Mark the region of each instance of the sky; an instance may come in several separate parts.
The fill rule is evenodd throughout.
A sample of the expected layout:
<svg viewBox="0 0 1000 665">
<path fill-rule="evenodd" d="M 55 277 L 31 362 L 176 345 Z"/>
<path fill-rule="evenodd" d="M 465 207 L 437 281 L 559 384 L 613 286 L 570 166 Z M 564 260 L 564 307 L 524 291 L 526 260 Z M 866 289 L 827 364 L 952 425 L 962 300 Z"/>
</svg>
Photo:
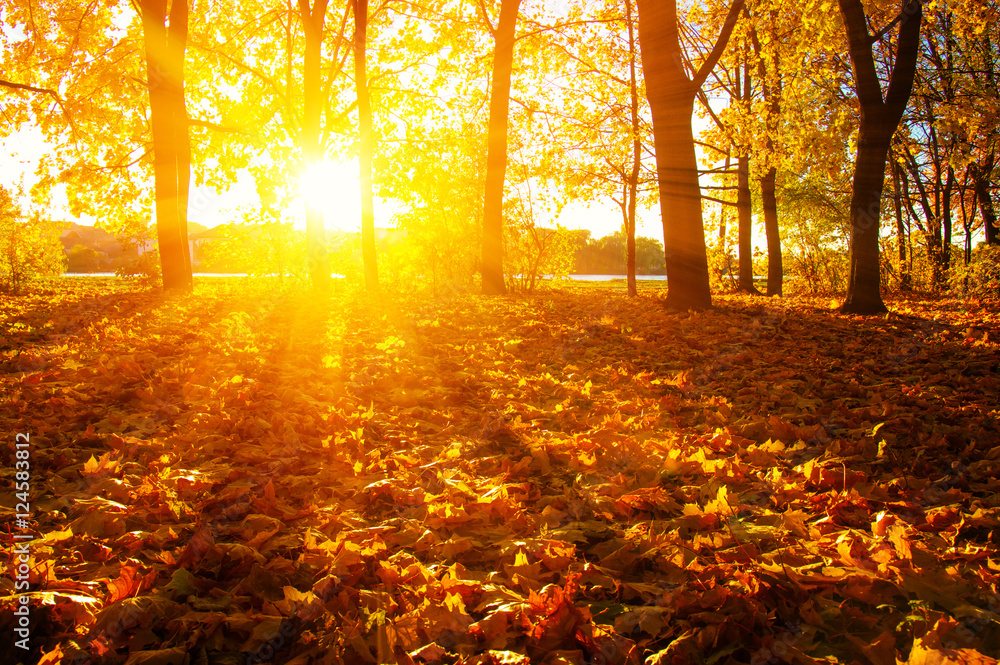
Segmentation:
<svg viewBox="0 0 1000 665">
<path fill-rule="evenodd" d="M 188 215 L 188 220 L 210 228 L 220 224 L 241 220 L 241 209 L 257 199 L 254 177 L 244 173 L 238 180 L 221 193 L 209 186 L 192 187 Z M 332 170 L 324 175 L 341 185 L 317 188 L 322 192 L 320 201 L 327 229 L 333 231 L 358 231 L 360 224 L 360 198 L 356 162 L 331 164 Z M 20 183 L 26 192 L 35 181 L 34 172 L 39 159 L 48 147 L 38 130 L 26 129 L 0 140 L 0 184 L 15 190 Z M 621 212 L 615 202 L 606 199 L 569 202 L 558 217 L 540 220 L 544 226 L 553 226 L 558 223 L 568 228 L 590 230 L 594 239 L 609 235 L 621 229 Z M 91 225 L 97 220 L 86 216 L 77 219 L 68 209 L 65 186 L 59 186 L 53 192 L 48 212 L 52 218 Z M 638 210 L 637 235 L 651 237 L 662 241 L 662 228 L 658 210 Z M 392 227 L 395 208 L 392 201 L 383 201 L 376 199 L 376 227 Z M 296 225 L 305 225 L 300 218 Z"/>
</svg>

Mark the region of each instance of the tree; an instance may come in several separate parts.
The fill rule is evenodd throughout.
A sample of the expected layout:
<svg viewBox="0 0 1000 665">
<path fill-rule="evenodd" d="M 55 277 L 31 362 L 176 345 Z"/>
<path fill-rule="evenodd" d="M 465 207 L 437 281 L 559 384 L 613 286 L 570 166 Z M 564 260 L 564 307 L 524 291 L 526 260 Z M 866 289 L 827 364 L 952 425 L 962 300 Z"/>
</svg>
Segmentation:
<svg viewBox="0 0 1000 665">
<path fill-rule="evenodd" d="M 551 167 L 550 181 L 575 200 L 611 199 L 620 209 L 625 240 L 625 262 L 620 272 L 626 275 L 629 295 L 635 295 L 637 266 L 636 218 L 639 206 L 652 199 L 654 171 L 651 167 L 651 125 L 639 70 L 639 51 L 635 15 L 635 0 L 605 0 L 575 7 L 573 11 L 555 21 L 549 38 L 543 47 L 548 58 L 537 64 L 550 67 L 559 75 L 547 75 L 541 82 L 544 90 L 551 90 L 555 81 L 559 93 L 545 110 L 544 135 L 535 142 L 549 145 L 549 151 L 541 156 Z M 539 99 L 544 94 L 540 90 L 533 99 Z"/>
<path fill-rule="evenodd" d="M 35 202 L 47 201 L 54 186 L 65 185 L 71 213 L 97 216 L 98 225 L 119 234 L 134 235 L 148 227 L 154 206 L 163 238 L 166 284 L 183 287 L 190 282 L 185 232 L 190 151 L 183 73 L 187 35 L 187 5 L 179 0 L 168 7 L 166 1 L 136 2 L 134 19 L 100 3 L 75 3 L 64 0 L 21 0 L 4 4 L 0 70 L 12 85 L 0 84 L 19 97 L 32 93 L 30 105 L 5 103 L 4 119 L 14 121 L 3 130 L 13 131 L 29 122 L 40 130 L 49 145 L 36 170 L 38 179 L 30 191 Z"/>
<path fill-rule="evenodd" d="M 711 74 L 720 95 L 729 101 L 728 107 L 717 113 L 713 110 L 707 92 L 699 89 L 697 96 L 703 110 L 713 121 L 722 141 L 711 141 L 716 132 L 704 131 L 701 136 L 710 142 L 702 144 L 726 157 L 726 168 L 709 171 L 723 184 L 708 187 L 714 190 L 736 190 L 735 205 L 722 198 L 709 197 L 725 206 L 734 205 L 737 211 L 737 244 L 738 254 L 736 290 L 753 295 L 761 295 L 754 285 L 753 250 L 753 206 L 751 186 L 751 161 L 753 126 L 757 124 L 752 108 L 753 100 L 753 88 L 750 74 L 749 53 L 745 43 L 732 51 L 731 63 L 722 58 Z M 726 183 L 731 180 L 730 160 L 734 151 L 737 155 L 736 182 L 735 187 Z M 725 221 L 720 225 L 721 237 L 725 241 Z"/>
<path fill-rule="evenodd" d="M 157 233 L 164 289 L 191 289 L 192 273 L 187 231 L 187 211 L 190 177 L 191 153 L 188 132 L 188 120 L 184 96 L 183 66 L 188 27 L 188 0 L 171 0 L 168 12 L 168 0 L 140 0 L 143 28 L 153 152 Z"/>
<path fill-rule="evenodd" d="M 892 138 L 909 100 L 915 74 L 922 14 L 921 0 L 903 0 L 902 9 L 894 23 L 900 23 L 895 62 L 891 69 L 888 88 L 884 95 L 872 53 L 872 46 L 883 34 L 872 36 L 868 29 L 868 17 L 860 0 L 838 0 L 848 39 L 849 50 L 861 114 L 850 210 L 850 268 L 847 296 L 841 310 L 846 313 L 861 314 L 875 314 L 887 311 L 880 292 L 881 283 L 878 236 L 886 160 Z"/>
<path fill-rule="evenodd" d="M 372 163 L 374 148 L 374 138 L 371 99 L 367 81 L 366 58 L 367 29 L 368 25 L 368 0 L 351 0 L 355 20 L 354 47 L 355 79 L 359 120 L 359 162 L 361 193 L 361 229 L 362 249 L 366 288 L 370 291 L 378 291 L 377 259 L 374 226 L 374 204 L 372 186 Z"/>
<path fill-rule="evenodd" d="M 490 96 L 487 144 L 487 158 L 483 214 L 482 263 L 483 294 L 498 295 L 506 293 L 502 263 L 503 241 L 503 214 L 504 186 L 507 164 L 508 122 L 511 80 L 517 21 L 521 0 L 502 0 L 497 26 L 492 25 L 485 6 L 481 1 L 482 17 L 494 39 L 493 75 Z"/>
<path fill-rule="evenodd" d="M 59 239 L 61 229 L 58 224 L 51 222 L 36 211 L 26 218 L 9 190 L 0 185 L 0 291 L 17 295 L 22 293 L 29 282 L 39 276 L 62 274 L 66 267 L 66 257 Z"/>
<path fill-rule="evenodd" d="M 697 161 L 691 121 L 696 94 L 723 52 L 743 5 L 743 0 L 734 0 L 713 49 L 689 78 L 680 41 L 676 0 L 638 0 L 639 39 L 644 77 L 653 119 L 653 128 L 669 290 L 666 304 L 675 309 L 711 307 L 711 300 Z"/>
<path fill-rule="evenodd" d="M 304 101 L 301 139 L 302 161 L 306 168 L 320 163 L 323 155 L 320 139 L 321 113 L 325 105 L 325 95 L 320 72 L 325 19 L 328 0 L 314 0 L 311 6 L 309 0 L 298 0 L 299 14 L 305 36 L 305 47 L 303 65 L 303 93 Z M 330 272 L 326 251 L 325 227 L 322 212 L 307 196 L 305 203 L 307 256 L 308 272 L 313 285 L 322 290 L 329 286 Z"/>
<path fill-rule="evenodd" d="M 989 30 L 984 30 L 999 9 L 996 3 L 949 3 L 925 8 L 912 102 L 903 118 L 892 149 L 894 164 L 906 169 L 895 174 L 900 186 L 893 198 L 899 201 L 897 231 L 915 227 L 929 270 L 921 271 L 919 262 L 914 276 L 918 279 L 928 271 L 933 286 L 941 290 L 966 281 L 964 277 L 956 283 L 952 256 L 953 238 L 958 235 L 955 220 L 960 221 L 964 245 L 963 258 L 966 265 L 973 259 L 973 243 L 984 236 L 988 245 L 996 242 L 995 215 L 990 189 L 1000 137 L 997 120 L 1000 116 L 998 65 L 1000 57 Z M 899 259 L 902 285 L 910 277 L 900 254 Z M 905 215 L 905 225 L 898 224 Z"/>
<path fill-rule="evenodd" d="M 765 125 L 765 144 L 766 170 L 760 179 L 761 195 L 761 203 L 764 219 L 768 261 L 767 296 L 782 296 L 784 273 L 776 192 L 777 170 L 776 160 L 777 152 L 775 139 L 781 111 L 781 78 L 780 61 L 774 45 L 770 50 L 770 63 L 765 60 L 756 30 L 752 26 L 750 32 L 758 62 L 758 68 L 764 100 L 766 104 Z M 777 12 L 770 11 L 768 29 L 772 31 L 777 30 Z M 772 44 L 781 40 L 771 39 Z"/>
<path fill-rule="evenodd" d="M 630 116 L 633 150 L 631 171 L 628 178 L 627 210 L 625 216 L 626 248 L 626 273 L 628 294 L 633 297 L 637 295 L 636 274 L 636 219 L 639 177 L 642 163 L 642 140 L 640 132 L 640 124 L 636 68 L 637 48 L 633 15 L 633 0 L 625 0 L 629 48 L 629 70 Z"/>
<path fill-rule="evenodd" d="M 762 295 L 754 285 L 753 245 L 752 195 L 750 185 L 750 161 L 749 146 L 741 146 L 737 160 L 737 206 L 738 232 L 738 290 L 753 295 Z M 735 69 L 735 99 L 749 105 L 752 97 L 752 87 L 747 54 L 747 50 L 743 47 L 742 63 L 738 63 Z M 740 72 L 742 68 L 742 87 Z"/>
</svg>

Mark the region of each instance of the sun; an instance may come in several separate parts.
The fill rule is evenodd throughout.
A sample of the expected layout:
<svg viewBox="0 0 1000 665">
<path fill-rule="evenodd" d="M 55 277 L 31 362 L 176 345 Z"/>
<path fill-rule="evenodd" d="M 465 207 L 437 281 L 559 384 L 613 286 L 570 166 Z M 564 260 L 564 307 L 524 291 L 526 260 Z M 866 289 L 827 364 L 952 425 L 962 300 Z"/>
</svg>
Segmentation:
<svg viewBox="0 0 1000 665">
<path fill-rule="evenodd" d="M 347 231 L 357 230 L 360 223 L 360 183 L 357 163 L 328 160 L 324 160 L 312 164 L 306 168 L 300 177 L 299 186 L 300 199 L 322 211 L 325 225 L 328 229 L 335 228 Z"/>
</svg>

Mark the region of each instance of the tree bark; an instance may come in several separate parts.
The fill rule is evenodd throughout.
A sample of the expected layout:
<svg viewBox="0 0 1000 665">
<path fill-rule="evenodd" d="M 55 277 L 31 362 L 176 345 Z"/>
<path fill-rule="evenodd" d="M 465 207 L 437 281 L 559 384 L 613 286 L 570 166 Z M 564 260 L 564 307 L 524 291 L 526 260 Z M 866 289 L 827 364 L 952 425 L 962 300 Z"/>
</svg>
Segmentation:
<svg viewBox="0 0 1000 665">
<path fill-rule="evenodd" d="M 361 228 L 362 250 L 366 287 L 369 292 L 378 291 L 377 255 L 374 228 L 374 217 L 372 175 L 372 165 L 374 149 L 373 119 L 370 94 L 367 83 L 366 58 L 366 50 L 368 15 L 368 0 L 352 0 L 355 24 L 354 47 L 355 81 L 359 118 L 359 161 L 361 193 Z"/>
<path fill-rule="evenodd" d="M 949 165 L 947 168 L 947 174 L 945 183 L 941 193 L 942 206 L 943 245 L 942 260 L 943 282 L 942 286 L 947 289 L 947 280 L 951 265 L 952 253 L 953 220 L 952 216 L 951 202 L 955 178 L 954 168 Z"/>
<path fill-rule="evenodd" d="M 188 121 L 184 97 L 183 68 L 187 34 L 188 13 L 187 0 L 173 0 L 168 15 L 167 0 L 142 0 L 140 4 L 144 37 L 153 149 L 156 225 L 164 289 L 191 289 L 192 275 L 186 218 L 190 173 L 190 145 L 188 133 Z"/>
<path fill-rule="evenodd" d="M 770 83 L 756 30 L 751 26 L 750 33 L 751 39 L 759 60 L 759 71 L 764 99 L 767 103 L 767 114 L 765 126 L 765 141 L 766 151 L 770 166 L 761 179 L 761 200 L 767 245 L 768 267 L 767 296 L 783 296 L 783 264 L 776 197 L 776 159 L 775 138 L 777 134 L 781 104 L 781 93 L 782 89 L 778 57 L 772 48 L 772 66 L 774 70 L 774 84 Z M 771 11 L 772 26 L 777 24 L 777 12 Z"/>
<path fill-rule="evenodd" d="M 503 271 L 503 215 L 504 187 L 507 162 L 508 126 L 510 93 L 517 20 L 521 0 L 502 0 L 499 21 L 494 33 L 495 42 L 487 144 L 487 168 L 485 182 L 482 257 L 482 292 L 486 295 L 501 295 L 506 293 Z"/>
<path fill-rule="evenodd" d="M 749 145 L 739 146 L 740 153 L 737 159 L 737 202 L 738 224 L 738 268 L 739 272 L 738 291 L 754 295 L 761 295 L 754 285 L 753 254 L 753 241 L 752 198 L 750 186 L 750 166 Z M 747 50 L 743 49 L 744 60 L 741 86 L 740 65 L 735 67 L 735 91 L 738 100 L 749 103 L 752 91 L 748 68 L 746 62 Z"/>
<path fill-rule="evenodd" d="M 901 179 L 900 174 L 901 166 L 893 159 L 891 166 L 893 178 L 893 198 L 896 223 L 899 267 L 900 273 L 900 289 L 905 292 L 909 292 L 912 287 L 910 274 L 907 262 L 906 239 L 906 229 L 904 223 L 902 205 Z"/>
<path fill-rule="evenodd" d="M 890 143 L 910 96 L 914 78 L 922 13 L 921 0 L 903 0 L 896 59 L 884 100 L 871 48 L 873 41 L 867 27 L 867 19 L 861 0 L 838 0 L 846 28 L 855 83 L 861 109 L 861 115 L 850 214 L 851 229 L 850 268 L 847 296 L 841 310 L 846 313 L 861 314 L 876 314 L 888 311 L 882 299 L 878 244 L 879 222 L 886 160 Z"/>
<path fill-rule="evenodd" d="M 641 147 L 638 93 L 636 66 L 636 48 L 635 31 L 633 21 L 632 0 L 625 0 L 630 54 L 630 114 L 633 143 L 633 162 L 628 184 L 628 209 L 626 221 L 626 270 L 628 294 L 633 297 L 637 296 L 636 273 L 636 241 L 635 241 L 638 182 L 641 165 Z"/>
<path fill-rule="evenodd" d="M 320 142 L 320 118 L 324 103 L 320 69 L 321 61 L 321 50 L 325 18 L 328 0 L 315 0 L 311 8 L 308 0 L 298 0 L 299 13 L 305 36 L 303 83 L 304 102 L 301 141 L 304 168 L 319 164 L 323 157 Z M 305 202 L 307 260 L 309 277 L 314 287 L 323 290 L 329 288 L 330 272 L 327 257 L 323 213 L 307 196 Z"/>
<path fill-rule="evenodd" d="M 979 165 L 975 165 L 974 178 L 974 190 L 977 202 L 983 218 L 986 243 L 990 246 L 1000 244 L 1000 230 L 997 225 L 997 217 L 990 191 L 990 181 L 993 168 L 992 157 L 985 168 Z"/>
<path fill-rule="evenodd" d="M 750 185 L 750 159 L 748 155 L 740 155 L 737 159 L 737 201 L 738 223 L 738 250 L 739 254 L 738 265 L 739 274 L 738 283 L 738 291 L 755 295 L 761 295 L 754 285 L 752 238 L 753 225 L 752 220 L 752 205 Z"/>
<path fill-rule="evenodd" d="M 734 0 L 724 26 L 710 54 L 691 79 L 685 71 L 684 56 L 680 43 L 676 0 L 638 0 L 639 38 L 643 70 L 652 117 L 661 213 L 664 231 L 665 256 L 668 279 L 667 307 L 680 310 L 708 308 L 712 305 L 694 138 L 691 121 L 696 93 L 723 52 L 743 5 L 743 0 Z"/>
<path fill-rule="evenodd" d="M 761 195 L 767 246 L 768 266 L 767 296 L 783 296 L 783 264 L 776 198 L 776 168 L 771 166 L 761 180 Z"/>
</svg>

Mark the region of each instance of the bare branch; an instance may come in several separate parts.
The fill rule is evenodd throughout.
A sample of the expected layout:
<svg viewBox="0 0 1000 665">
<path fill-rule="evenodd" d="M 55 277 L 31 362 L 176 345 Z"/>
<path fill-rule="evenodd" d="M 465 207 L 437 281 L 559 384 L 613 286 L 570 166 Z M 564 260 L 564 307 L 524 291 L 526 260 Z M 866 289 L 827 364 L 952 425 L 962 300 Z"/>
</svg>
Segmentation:
<svg viewBox="0 0 1000 665">
<path fill-rule="evenodd" d="M 711 52 L 706 60 L 702 64 L 692 81 L 695 86 L 700 88 L 711 71 L 715 66 L 724 51 L 733 30 L 745 3 L 744 0 L 735 0 L 731 6 L 722 29 Z"/>
</svg>

